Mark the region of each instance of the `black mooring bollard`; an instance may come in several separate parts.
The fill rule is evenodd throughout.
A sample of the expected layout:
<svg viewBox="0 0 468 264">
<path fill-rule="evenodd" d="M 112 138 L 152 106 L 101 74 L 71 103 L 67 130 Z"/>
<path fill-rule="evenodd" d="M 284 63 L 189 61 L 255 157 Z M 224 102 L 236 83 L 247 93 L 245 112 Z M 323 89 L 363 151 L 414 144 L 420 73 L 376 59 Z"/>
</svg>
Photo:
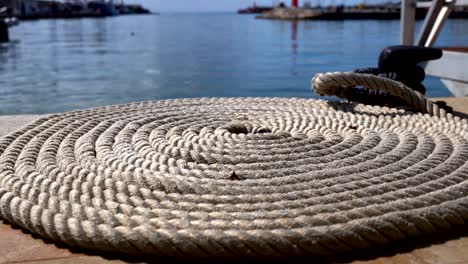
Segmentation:
<svg viewBox="0 0 468 264">
<path fill-rule="evenodd" d="M 8 25 L 4 21 L 0 21 L 0 43 L 9 42 L 9 38 Z"/>
</svg>

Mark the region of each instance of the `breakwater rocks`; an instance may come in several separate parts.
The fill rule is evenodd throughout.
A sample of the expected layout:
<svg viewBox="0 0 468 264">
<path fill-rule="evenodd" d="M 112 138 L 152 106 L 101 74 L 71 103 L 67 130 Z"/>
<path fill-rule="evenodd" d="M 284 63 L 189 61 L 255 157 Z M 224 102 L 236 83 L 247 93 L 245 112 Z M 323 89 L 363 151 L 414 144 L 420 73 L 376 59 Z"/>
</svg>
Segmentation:
<svg viewBox="0 0 468 264">
<path fill-rule="evenodd" d="M 275 8 L 271 10 L 270 11 L 264 12 L 257 16 L 257 18 L 266 19 L 278 19 L 286 20 L 309 19 L 315 19 L 322 14 L 322 11 L 316 9 L 290 8 Z"/>
<path fill-rule="evenodd" d="M 282 8 L 278 7 L 270 11 L 258 15 L 257 18 L 264 19 L 293 20 L 363 20 L 368 19 L 379 20 L 400 19 L 400 8 L 370 8 L 362 9 L 350 7 L 351 8 L 342 8 L 338 7 L 334 8 Z M 450 13 L 450 18 L 468 18 L 468 10 L 455 10 Z M 418 8 L 416 11 L 416 19 L 424 19 L 427 13 L 427 9 Z"/>
</svg>

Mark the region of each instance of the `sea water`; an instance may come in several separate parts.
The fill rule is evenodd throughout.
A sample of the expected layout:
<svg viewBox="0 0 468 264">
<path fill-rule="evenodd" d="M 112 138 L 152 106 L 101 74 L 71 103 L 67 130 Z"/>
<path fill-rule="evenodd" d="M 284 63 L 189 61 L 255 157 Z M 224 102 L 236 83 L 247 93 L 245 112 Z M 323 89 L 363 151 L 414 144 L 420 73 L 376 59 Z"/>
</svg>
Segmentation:
<svg viewBox="0 0 468 264">
<path fill-rule="evenodd" d="M 112 17 L 108 18 L 25 21 L 10 30 L 12 42 L 0 45 L 0 114 L 41 113 L 61 112 L 104 105 L 157 99 L 203 97 L 296 97 L 315 98 L 310 88 L 310 80 L 317 72 L 348 71 L 361 67 L 376 66 L 379 52 L 386 46 L 399 44 L 401 22 L 368 20 L 357 21 L 285 21 L 259 20 L 250 15 L 212 13 L 208 14 L 171 14 Z M 450 20 L 446 25 L 437 43 L 440 46 L 468 44 L 468 20 Z M 431 97 L 451 96 L 450 92 L 436 78 L 426 78 L 427 95 Z"/>
</svg>

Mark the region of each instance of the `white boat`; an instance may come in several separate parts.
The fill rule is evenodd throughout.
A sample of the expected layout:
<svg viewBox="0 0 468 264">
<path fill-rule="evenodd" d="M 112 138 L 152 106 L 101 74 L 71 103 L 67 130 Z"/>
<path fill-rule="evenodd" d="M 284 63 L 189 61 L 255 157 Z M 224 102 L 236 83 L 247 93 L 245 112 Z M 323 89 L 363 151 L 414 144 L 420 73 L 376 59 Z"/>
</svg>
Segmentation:
<svg viewBox="0 0 468 264">
<path fill-rule="evenodd" d="M 401 5 L 401 45 L 414 45 L 428 47 L 433 46 L 442 28 L 450 13 L 455 7 L 468 6 L 468 0 L 434 0 L 430 2 L 426 1 L 423 2 L 415 0 L 402 0 Z M 443 55 L 441 59 L 427 62 L 422 65 L 428 75 L 440 78 L 446 87 L 456 96 L 468 96 L 468 47 L 442 47 Z M 428 12 L 416 41 L 414 40 L 415 18 L 415 11 L 416 7 L 424 7 L 429 8 Z"/>
</svg>

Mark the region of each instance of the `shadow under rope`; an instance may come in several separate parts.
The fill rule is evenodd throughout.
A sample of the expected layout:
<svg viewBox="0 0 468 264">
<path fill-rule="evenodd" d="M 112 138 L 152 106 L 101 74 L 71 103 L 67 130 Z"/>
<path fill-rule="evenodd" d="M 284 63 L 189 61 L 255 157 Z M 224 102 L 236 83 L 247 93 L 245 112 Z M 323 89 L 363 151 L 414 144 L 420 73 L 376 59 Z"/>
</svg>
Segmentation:
<svg viewBox="0 0 468 264">
<path fill-rule="evenodd" d="M 359 103 L 352 102 L 334 101 L 327 101 L 328 106 L 336 111 L 340 111 L 360 114 L 364 114 L 377 117 L 382 116 L 388 116 L 393 117 L 402 116 L 413 115 L 419 112 L 412 107 L 399 106 L 394 109 L 405 110 L 405 112 L 376 113 L 372 112 L 368 112 L 361 110 L 357 110 L 356 107 Z M 460 112 L 454 110 L 451 112 L 454 116 L 458 116 L 461 118 L 468 119 L 468 114 Z M 378 106 L 376 105 L 368 105 L 371 106 Z"/>
<path fill-rule="evenodd" d="M 409 253 L 417 249 L 443 244 L 449 241 L 468 237 L 468 225 L 459 225 L 443 232 L 438 232 L 431 234 L 424 234 L 417 237 L 410 237 L 404 240 L 398 241 L 393 241 L 384 245 L 378 245 L 371 248 L 354 250 L 349 252 L 338 253 L 333 255 L 321 256 L 305 255 L 293 257 L 294 261 L 309 263 L 346 263 L 354 261 L 364 261 L 371 260 L 383 257 L 391 257 L 400 254 Z M 151 263 L 174 259 L 174 257 L 160 256 L 139 256 L 105 252 L 80 248 L 71 247 L 65 244 L 41 237 L 15 224 L 12 224 L 0 218 L 0 224 L 5 224 L 16 230 L 20 230 L 23 234 L 31 236 L 32 239 L 39 240 L 49 245 L 54 245 L 60 249 L 68 249 L 71 253 L 78 254 L 83 254 L 92 257 L 101 257 L 108 260 L 120 260 L 131 263 L 140 263 L 142 262 Z M 235 256 L 228 259 L 240 264 L 240 261 L 250 263 L 258 263 L 258 260 L 267 260 L 275 262 L 277 260 L 283 262 L 286 257 L 291 261 L 291 256 L 253 257 Z M 222 257 L 187 257 L 174 256 L 179 259 L 184 260 L 203 260 L 204 263 L 219 263 L 220 259 L 227 260 Z"/>
<path fill-rule="evenodd" d="M 377 113 L 368 111 L 358 110 L 356 108 L 359 103 L 352 102 L 334 101 L 327 101 L 328 106 L 336 111 L 340 111 L 349 113 L 358 114 L 365 114 L 371 116 L 377 117 L 384 116 L 394 117 L 401 116 L 413 115 L 414 113 L 409 111 L 401 112 Z M 411 109 L 399 108 L 398 109 L 406 110 L 410 110 Z M 371 106 L 373 105 L 368 105 Z"/>
</svg>

